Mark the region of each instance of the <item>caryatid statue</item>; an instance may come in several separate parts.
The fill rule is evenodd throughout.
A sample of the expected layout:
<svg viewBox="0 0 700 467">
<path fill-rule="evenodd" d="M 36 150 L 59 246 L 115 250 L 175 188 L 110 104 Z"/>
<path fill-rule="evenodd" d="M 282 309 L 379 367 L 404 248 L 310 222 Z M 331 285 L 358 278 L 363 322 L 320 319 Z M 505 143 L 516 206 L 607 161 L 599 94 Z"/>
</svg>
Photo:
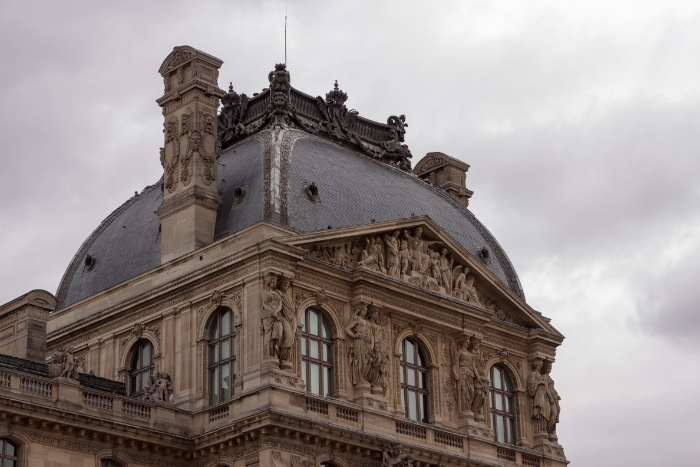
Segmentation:
<svg viewBox="0 0 700 467">
<path fill-rule="evenodd" d="M 265 285 L 266 289 L 263 293 L 262 323 L 263 327 L 264 343 L 270 357 L 277 357 L 281 369 L 291 370 L 291 351 L 295 342 L 298 321 L 292 298 L 286 295 L 292 280 L 280 274 L 273 280 L 274 275 L 270 275 L 266 278 Z"/>
<path fill-rule="evenodd" d="M 551 410 L 551 406 L 547 395 L 548 391 L 547 382 L 542 373 L 542 369 L 543 363 L 541 359 L 535 359 L 532 363 L 532 370 L 528 379 L 528 392 L 531 398 L 532 416 L 535 434 L 547 433 Z"/>
<path fill-rule="evenodd" d="M 552 367 L 552 362 L 548 360 L 544 362 L 542 369 L 542 373 L 546 383 L 547 389 L 547 397 L 550 407 L 550 412 L 547 427 L 547 433 L 548 431 L 550 441 L 557 441 L 556 428 L 556 424 L 559 422 L 560 406 L 559 402 L 561 399 L 554 387 L 554 383 L 550 376 L 550 374 Z"/>
<path fill-rule="evenodd" d="M 387 344 L 380 325 L 378 311 L 373 304 L 368 305 L 363 303 L 357 306 L 353 317 L 345 329 L 346 334 L 353 339 L 348 353 L 350 364 L 350 373 L 352 384 L 357 385 L 363 383 L 367 383 L 377 392 L 381 390 L 381 386 L 388 356 L 386 348 Z"/>
<path fill-rule="evenodd" d="M 453 342 L 451 351 L 453 364 L 452 371 L 456 383 L 458 394 L 458 403 L 460 412 L 465 413 L 471 412 L 480 415 L 482 411 L 484 400 L 484 383 L 488 387 L 487 381 L 485 382 L 477 365 L 478 355 L 478 340 L 465 337 L 462 342 L 459 348 Z"/>
</svg>

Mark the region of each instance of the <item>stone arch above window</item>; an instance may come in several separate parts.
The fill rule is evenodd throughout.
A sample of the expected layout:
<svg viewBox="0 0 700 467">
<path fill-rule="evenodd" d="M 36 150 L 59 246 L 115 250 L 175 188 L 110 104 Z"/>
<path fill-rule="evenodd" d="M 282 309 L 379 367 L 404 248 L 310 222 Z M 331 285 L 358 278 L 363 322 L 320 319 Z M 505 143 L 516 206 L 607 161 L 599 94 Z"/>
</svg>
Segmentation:
<svg viewBox="0 0 700 467">
<path fill-rule="evenodd" d="M 300 318 L 301 330 L 301 375 L 306 385 L 306 391 L 323 397 L 332 397 L 334 393 L 334 365 L 335 357 L 332 325 L 327 313 L 316 307 L 308 307 L 302 313 Z"/>
</svg>

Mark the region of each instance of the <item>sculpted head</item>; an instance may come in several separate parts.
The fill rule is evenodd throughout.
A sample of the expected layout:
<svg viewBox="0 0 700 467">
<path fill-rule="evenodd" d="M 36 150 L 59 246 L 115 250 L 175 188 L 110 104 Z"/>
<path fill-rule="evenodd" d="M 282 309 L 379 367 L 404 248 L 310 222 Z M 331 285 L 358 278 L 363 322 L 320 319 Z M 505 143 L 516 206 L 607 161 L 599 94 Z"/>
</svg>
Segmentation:
<svg viewBox="0 0 700 467">
<path fill-rule="evenodd" d="M 291 284 L 291 279 L 281 275 L 278 280 L 278 288 L 281 292 L 286 293 Z"/>
<path fill-rule="evenodd" d="M 544 362 L 542 366 L 542 374 L 545 375 L 549 374 L 551 372 L 552 366 L 552 362 L 548 360 Z"/>
<path fill-rule="evenodd" d="M 442 248 L 441 252 L 442 256 L 446 256 L 448 252 L 449 251 L 445 248 Z"/>
<path fill-rule="evenodd" d="M 421 228 L 423 227 L 416 227 L 414 230 L 414 236 L 418 238 L 421 237 L 423 229 Z"/>
<path fill-rule="evenodd" d="M 72 354 L 74 353 L 74 349 L 73 346 L 69 346 L 66 350 L 67 353 Z"/>
<path fill-rule="evenodd" d="M 543 364 L 542 360 L 538 358 L 534 360 L 533 360 L 531 364 L 533 371 L 541 372 L 541 371 Z"/>
</svg>

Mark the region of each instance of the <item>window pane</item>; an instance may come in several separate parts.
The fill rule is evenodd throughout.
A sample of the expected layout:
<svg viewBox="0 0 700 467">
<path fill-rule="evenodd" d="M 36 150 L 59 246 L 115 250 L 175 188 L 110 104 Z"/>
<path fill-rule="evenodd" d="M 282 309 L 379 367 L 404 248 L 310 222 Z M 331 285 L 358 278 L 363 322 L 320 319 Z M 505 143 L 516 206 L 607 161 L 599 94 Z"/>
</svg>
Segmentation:
<svg viewBox="0 0 700 467">
<path fill-rule="evenodd" d="M 417 398 L 417 393 L 413 391 L 408 391 L 409 395 L 409 418 L 413 420 L 418 421 L 417 407 L 418 403 Z"/>
<path fill-rule="evenodd" d="M 422 394 L 424 395 L 420 395 L 420 413 L 421 421 L 425 422 L 426 423 L 428 422 L 427 411 L 427 395 Z"/>
<path fill-rule="evenodd" d="M 322 314 L 322 337 L 326 339 L 330 339 L 331 337 L 331 333 L 330 326 L 327 319 Z"/>
<path fill-rule="evenodd" d="M 400 380 L 401 384 L 404 384 L 404 378 L 405 366 L 403 366 L 401 367 L 400 376 Z M 404 406 L 405 408 L 405 403 Z"/>
<path fill-rule="evenodd" d="M 141 390 L 145 389 L 148 385 L 149 375 L 148 373 L 143 373 L 140 375 L 139 376 L 141 380 L 141 385 L 140 390 Z"/>
<path fill-rule="evenodd" d="M 331 346 L 328 344 L 323 344 L 323 361 L 326 362 L 332 362 L 332 357 Z"/>
<path fill-rule="evenodd" d="M 306 312 L 303 312 L 301 316 L 302 332 L 307 332 L 306 327 Z"/>
<path fill-rule="evenodd" d="M 309 312 L 309 334 L 314 335 L 319 335 L 318 320 L 318 313 L 315 309 L 310 309 Z"/>
<path fill-rule="evenodd" d="M 131 368 L 131 370 L 137 370 L 138 368 L 139 359 L 138 350 L 137 350 L 134 355 L 132 359 Z"/>
<path fill-rule="evenodd" d="M 217 363 L 219 361 L 218 358 L 218 344 L 211 346 L 210 347 L 210 351 L 209 364 Z"/>
<path fill-rule="evenodd" d="M 216 319 L 212 322 L 210 330 L 210 339 L 213 340 L 217 339 L 219 337 L 218 332 L 218 319 Z"/>
<path fill-rule="evenodd" d="M 307 338 L 302 336 L 301 345 L 302 356 L 306 356 L 307 354 Z"/>
<path fill-rule="evenodd" d="M 147 342 L 143 344 L 142 353 L 142 367 L 146 367 L 150 366 L 151 362 L 151 346 L 150 342 Z"/>
<path fill-rule="evenodd" d="M 502 389 L 501 376 L 501 372 L 499 367 L 498 366 L 494 366 L 493 370 L 494 378 L 494 387 L 498 389 Z"/>
<path fill-rule="evenodd" d="M 236 342 L 236 337 L 232 337 L 232 350 L 232 355 L 235 357 L 237 353 Z"/>
<path fill-rule="evenodd" d="M 131 378 L 130 393 L 133 394 L 137 392 L 138 392 L 137 385 L 137 378 L 136 376 L 132 376 Z"/>
<path fill-rule="evenodd" d="M 406 340 L 406 356 L 407 362 L 413 364 L 415 363 L 414 352 L 414 346 L 412 342 L 408 340 Z"/>
<path fill-rule="evenodd" d="M 232 366 L 232 382 L 234 381 L 237 374 L 237 364 L 236 360 L 232 360 L 231 364 Z"/>
<path fill-rule="evenodd" d="M 230 357 L 230 341 L 231 340 L 228 339 L 221 341 L 221 358 L 222 360 L 226 359 Z"/>
<path fill-rule="evenodd" d="M 406 407 L 405 394 L 405 390 L 402 389 L 401 392 L 401 401 L 402 405 L 406 411 L 407 405 Z"/>
<path fill-rule="evenodd" d="M 302 361 L 302 368 L 301 375 L 303 380 L 308 383 L 307 370 L 307 363 L 306 361 Z M 307 391 L 309 387 L 309 386 L 307 383 Z"/>
<path fill-rule="evenodd" d="M 512 386 L 511 381 L 507 373 L 508 372 L 503 371 L 503 377 L 505 385 L 505 390 L 508 392 L 512 392 Z"/>
<path fill-rule="evenodd" d="M 219 403 L 219 387 L 218 372 L 218 368 L 214 368 L 214 369 L 210 371 L 210 404 L 213 405 Z"/>
<path fill-rule="evenodd" d="M 5 467 L 15 467 L 16 465 L 16 464 L 15 460 L 12 460 L 9 459 L 5 460 Z"/>
<path fill-rule="evenodd" d="M 223 314 L 221 318 L 221 336 L 225 336 L 229 334 L 230 333 L 231 323 L 231 312 L 228 310 L 223 313 Z"/>
<path fill-rule="evenodd" d="M 315 359 L 319 359 L 319 348 L 320 342 L 314 340 L 310 340 L 310 357 Z"/>
<path fill-rule="evenodd" d="M 324 375 L 324 383 L 325 393 L 326 397 L 332 397 L 333 393 L 333 386 L 332 382 L 333 380 L 332 375 L 332 371 L 333 369 L 329 367 L 325 367 L 324 370 L 325 374 Z"/>
<path fill-rule="evenodd" d="M 511 444 L 515 444 L 515 419 L 511 418 L 507 418 L 508 432 L 508 438 L 507 442 Z"/>
<path fill-rule="evenodd" d="M 5 444 L 4 440 L 1 440 L 0 438 L 0 454 L 3 454 L 4 450 L 4 444 Z"/>
<path fill-rule="evenodd" d="M 419 372 L 419 387 L 422 389 L 427 389 L 427 373 L 423 372 Z"/>
<path fill-rule="evenodd" d="M 230 399 L 231 395 L 231 389 L 230 368 L 229 364 L 225 364 L 221 367 L 222 383 L 221 400 L 222 402 Z"/>
<path fill-rule="evenodd" d="M 319 365 L 315 364 L 311 364 L 310 370 L 311 370 L 310 380 L 311 386 L 310 392 L 314 394 L 320 395 L 320 369 Z"/>
<path fill-rule="evenodd" d="M 505 397 L 506 401 L 506 412 L 511 413 L 513 413 L 513 398 L 508 396 Z"/>
<path fill-rule="evenodd" d="M 410 386 L 416 386 L 415 370 L 408 367 L 407 372 L 408 380 L 407 384 Z"/>
<path fill-rule="evenodd" d="M 504 421 L 503 416 L 497 415 L 496 416 L 496 426 L 497 442 L 504 443 L 505 441 L 505 432 Z"/>
<path fill-rule="evenodd" d="M 503 396 L 500 394 L 496 394 L 494 395 L 495 401 L 495 406 L 496 410 L 502 411 L 503 409 Z"/>
<path fill-rule="evenodd" d="M 418 360 L 417 364 L 422 367 L 425 367 L 425 359 L 423 353 L 420 348 L 417 348 Z"/>
</svg>

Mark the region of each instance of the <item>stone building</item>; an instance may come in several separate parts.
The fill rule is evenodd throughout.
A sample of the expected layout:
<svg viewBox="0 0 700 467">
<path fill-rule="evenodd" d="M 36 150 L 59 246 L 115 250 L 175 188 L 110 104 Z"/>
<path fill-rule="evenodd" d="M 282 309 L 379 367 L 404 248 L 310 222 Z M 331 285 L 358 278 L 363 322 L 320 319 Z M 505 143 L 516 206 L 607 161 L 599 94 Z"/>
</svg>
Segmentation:
<svg viewBox="0 0 700 467">
<path fill-rule="evenodd" d="M 0 466 L 92 466 L 375 467 L 386 466 L 563 466 L 568 463 L 558 442 L 559 397 L 548 374 L 563 336 L 538 312 L 528 306 L 513 265 L 492 235 L 466 207 L 473 193 L 465 187 L 467 164 L 435 151 L 411 167 L 404 116 L 390 116 L 384 124 L 369 120 L 344 105 L 349 96 L 336 85 L 323 97 L 313 97 L 292 87 L 286 65 L 275 65 L 264 91 L 248 96 L 218 88 L 219 59 L 188 46 L 176 47 L 160 67 L 165 92 L 157 101 L 164 114 L 163 177 L 111 213 L 85 241 L 68 266 L 55 296 L 36 289 L 0 308 Z"/>
</svg>

